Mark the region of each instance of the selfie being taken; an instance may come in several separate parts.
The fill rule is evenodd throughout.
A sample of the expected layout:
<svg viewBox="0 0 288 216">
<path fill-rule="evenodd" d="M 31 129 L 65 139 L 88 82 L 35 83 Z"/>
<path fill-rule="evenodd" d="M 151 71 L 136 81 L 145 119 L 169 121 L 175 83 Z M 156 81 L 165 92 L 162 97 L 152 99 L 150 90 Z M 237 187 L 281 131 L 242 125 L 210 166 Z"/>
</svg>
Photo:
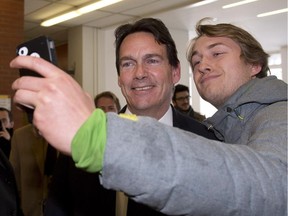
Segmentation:
<svg viewBox="0 0 288 216">
<path fill-rule="evenodd" d="M 3 31 L 8 39 L 2 41 L 3 50 L 0 78 L 0 117 L 1 123 L 0 168 L 0 215 L 35 216 L 101 215 L 110 216 L 145 216 L 176 215 L 198 216 L 202 215 L 217 216 L 283 216 L 287 215 L 287 4 L 282 0 L 268 1 L 219 0 L 214 1 L 184 0 L 175 1 L 165 0 L 150 1 L 130 0 L 84 0 L 70 1 L 24 0 L 16 1 L 4 0 L 0 4 Z"/>
</svg>

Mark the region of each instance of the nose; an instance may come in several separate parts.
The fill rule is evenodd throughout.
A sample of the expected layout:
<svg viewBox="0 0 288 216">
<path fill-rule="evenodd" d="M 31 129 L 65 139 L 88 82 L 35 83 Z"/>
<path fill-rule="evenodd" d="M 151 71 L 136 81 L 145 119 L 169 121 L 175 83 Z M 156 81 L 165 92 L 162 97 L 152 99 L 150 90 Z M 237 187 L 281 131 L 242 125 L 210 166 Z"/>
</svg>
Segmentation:
<svg viewBox="0 0 288 216">
<path fill-rule="evenodd" d="M 198 70 L 202 73 L 207 73 L 211 71 L 210 63 L 209 62 L 206 58 L 202 58 L 198 66 Z"/>
<path fill-rule="evenodd" d="M 143 64 L 137 64 L 136 68 L 135 69 L 135 79 L 142 79 L 147 77 L 147 73 Z"/>
</svg>

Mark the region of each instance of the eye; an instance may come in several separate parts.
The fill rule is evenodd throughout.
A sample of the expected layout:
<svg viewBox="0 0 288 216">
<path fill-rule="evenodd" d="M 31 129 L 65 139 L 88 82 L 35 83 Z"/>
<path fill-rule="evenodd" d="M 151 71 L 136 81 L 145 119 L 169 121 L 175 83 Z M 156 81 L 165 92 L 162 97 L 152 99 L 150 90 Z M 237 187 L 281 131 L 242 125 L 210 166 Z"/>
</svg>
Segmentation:
<svg viewBox="0 0 288 216">
<path fill-rule="evenodd" d="M 217 57 L 218 56 L 224 53 L 222 52 L 217 52 L 213 53 L 213 56 Z"/>
<path fill-rule="evenodd" d="M 201 61 L 194 61 L 196 62 L 192 62 L 193 69 L 196 65 L 197 66 L 200 62 Z"/>
<path fill-rule="evenodd" d="M 21 47 L 18 52 L 18 55 L 21 56 L 27 56 L 28 52 L 28 48 L 26 47 Z"/>
<path fill-rule="evenodd" d="M 193 57 L 191 61 L 192 65 L 192 69 L 193 68 L 198 65 L 201 61 L 200 57 L 194 56 L 196 57 Z"/>
<path fill-rule="evenodd" d="M 202 57 L 199 55 L 194 55 L 191 59 L 191 61 L 192 69 L 197 66 L 197 65 L 201 63 Z"/>
<path fill-rule="evenodd" d="M 124 61 L 120 63 L 120 67 L 122 68 L 126 68 L 133 67 L 135 64 L 131 61 Z"/>
<path fill-rule="evenodd" d="M 159 60 L 156 58 L 148 58 L 146 61 L 147 64 L 155 64 L 159 63 Z"/>
</svg>

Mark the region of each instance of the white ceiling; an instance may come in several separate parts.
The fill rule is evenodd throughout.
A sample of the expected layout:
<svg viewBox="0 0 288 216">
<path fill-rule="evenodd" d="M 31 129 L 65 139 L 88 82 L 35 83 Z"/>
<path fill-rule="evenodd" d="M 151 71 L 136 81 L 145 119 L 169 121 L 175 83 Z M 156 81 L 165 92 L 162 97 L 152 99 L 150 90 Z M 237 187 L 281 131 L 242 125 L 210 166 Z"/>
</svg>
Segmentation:
<svg viewBox="0 0 288 216">
<path fill-rule="evenodd" d="M 159 18 L 170 28 L 189 30 L 194 31 L 195 23 L 200 19 L 207 16 L 217 18 L 217 22 L 228 22 L 244 28 L 254 35 L 260 42 L 268 53 L 279 51 L 282 46 L 287 46 L 287 13 L 261 18 L 257 18 L 256 15 L 262 13 L 283 8 L 287 8 L 287 0 L 261 0 L 248 4 L 228 9 L 222 9 L 222 6 L 239 1 L 240 0 L 221 0 L 199 7 L 191 7 L 191 3 L 199 2 L 199 0 L 124 0 L 114 5 L 103 8 L 102 9 L 59 24 L 51 27 L 41 27 L 40 24 L 43 20 L 55 15 L 71 10 L 75 7 L 96 1 L 88 0 L 25 0 L 25 21 L 24 28 L 26 40 L 45 34 L 53 38 L 57 44 L 65 43 L 67 39 L 67 29 L 80 25 L 91 26 L 99 28 L 104 28 L 113 27 L 126 22 L 142 17 L 153 16 L 151 17 Z"/>
</svg>

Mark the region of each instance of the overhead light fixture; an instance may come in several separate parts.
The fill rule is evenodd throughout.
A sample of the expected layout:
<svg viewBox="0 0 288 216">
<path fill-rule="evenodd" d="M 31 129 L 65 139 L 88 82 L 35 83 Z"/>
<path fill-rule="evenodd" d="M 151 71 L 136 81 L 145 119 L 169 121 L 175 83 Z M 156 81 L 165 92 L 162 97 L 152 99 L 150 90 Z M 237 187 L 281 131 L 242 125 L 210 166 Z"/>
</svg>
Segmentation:
<svg viewBox="0 0 288 216">
<path fill-rule="evenodd" d="M 225 5 L 221 8 L 225 9 L 238 6 L 245 4 L 251 3 L 259 0 L 243 0 L 245 1 L 241 1 L 234 3 L 226 5 Z"/>
<path fill-rule="evenodd" d="M 285 9 L 281 9 L 273 11 L 260 14 L 257 15 L 257 17 L 262 17 L 278 14 L 288 12 L 288 8 L 283 8 Z"/>
<path fill-rule="evenodd" d="M 191 5 L 191 8 L 196 7 L 202 6 L 216 1 L 218 0 L 205 0 L 203 1 L 202 1 L 195 3 Z"/>
<path fill-rule="evenodd" d="M 41 25 L 42 26 L 47 27 L 63 22 L 71 19 L 82 15 L 96 10 L 122 1 L 123 0 L 101 0 L 96 2 L 82 7 L 64 14 L 60 15 L 42 22 Z"/>
</svg>

